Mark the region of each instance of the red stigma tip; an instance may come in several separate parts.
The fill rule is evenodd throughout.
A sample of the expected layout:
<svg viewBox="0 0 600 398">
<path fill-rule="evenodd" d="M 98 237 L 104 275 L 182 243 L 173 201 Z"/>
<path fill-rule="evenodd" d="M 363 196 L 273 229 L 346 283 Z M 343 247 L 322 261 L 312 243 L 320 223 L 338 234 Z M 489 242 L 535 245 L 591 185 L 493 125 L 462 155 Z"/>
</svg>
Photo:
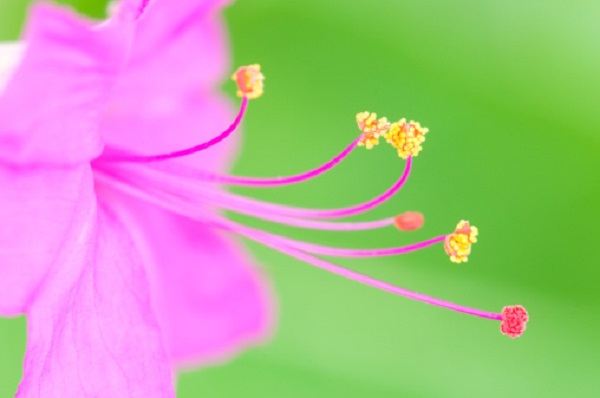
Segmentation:
<svg viewBox="0 0 600 398">
<path fill-rule="evenodd" d="M 516 338 L 522 335 L 526 328 L 526 324 L 529 318 L 526 310 L 523 306 L 518 305 L 514 306 L 508 306 L 504 307 L 501 313 L 502 317 L 501 332 L 511 338 Z"/>
<path fill-rule="evenodd" d="M 394 226 L 398 229 L 402 231 L 410 231 L 418 229 L 422 227 L 424 223 L 424 217 L 421 213 L 417 212 L 406 212 L 399 215 L 394 218 Z"/>
</svg>

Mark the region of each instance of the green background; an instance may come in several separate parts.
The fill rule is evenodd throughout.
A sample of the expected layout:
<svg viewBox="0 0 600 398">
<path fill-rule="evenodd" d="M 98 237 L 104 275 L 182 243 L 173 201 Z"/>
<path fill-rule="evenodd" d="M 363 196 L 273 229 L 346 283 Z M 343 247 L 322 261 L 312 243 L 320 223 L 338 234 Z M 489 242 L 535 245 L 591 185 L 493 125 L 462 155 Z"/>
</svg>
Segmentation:
<svg viewBox="0 0 600 398">
<path fill-rule="evenodd" d="M 524 336 L 514 341 L 500 334 L 497 322 L 459 314 L 371 289 L 326 273 L 252 244 L 253 250 L 273 282 L 279 300 L 280 316 L 277 333 L 267 345 L 247 351 L 230 363 L 181 375 L 178 385 L 178 397 L 534 397 L 600 397 L 599 282 L 598 230 L 600 122 L 597 115 L 600 93 L 600 2 L 590 0 L 502 1 L 406 1 L 240 0 L 225 11 L 232 38 L 234 65 L 260 62 L 267 77 L 265 97 L 253 102 L 245 123 L 243 150 L 234 171 L 242 174 L 266 176 L 292 174 L 318 165 L 346 146 L 357 134 L 353 116 L 364 109 L 395 119 L 405 116 L 431 128 L 408 184 L 396 198 L 360 219 L 373 219 L 416 209 L 426 214 L 425 229 L 407 235 L 391 230 L 354 233 L 314 233 L 252 223 L 304 239 L 351 247 L 393 246 L 448 232 L 463 217 L 480 228 L 480 238 L 468 264 L 452 265 L 440 247 L 394 258 L 339 261 L 344 265 L 407 288 L 466 305 L 499 312 L 504 305 L 524 304 L 532 317 Z M 370 151 L 358 151 L 339 167 L 317 180 L 284 189 L 244 192 L 268 200 L 313 207 L 343 206 L 363 201 L 386 189 L 403 169 L 403 164 L 386 145 Z M 0 396 L 11 396 L 18 384 L 25 341 L 25 321 L 21 319 L 0 320 Z M 0 0 L 0 39 L 14 39 L 22 22 L 25 1 Z M 79 0 L 79 7 L 98 16 L 104 6 L 99 2 Z M 224 86 L 232 94 L 232 83 Z"/>
</svg>

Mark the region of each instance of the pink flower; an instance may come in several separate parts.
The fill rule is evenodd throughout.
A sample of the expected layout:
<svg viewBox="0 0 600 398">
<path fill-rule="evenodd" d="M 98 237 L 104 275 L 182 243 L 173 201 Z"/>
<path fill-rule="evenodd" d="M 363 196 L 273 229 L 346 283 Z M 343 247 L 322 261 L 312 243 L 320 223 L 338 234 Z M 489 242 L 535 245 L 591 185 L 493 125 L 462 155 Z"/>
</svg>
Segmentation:
<svg viewBox="0 0 600 398">
<path fill-rule="evenodd" d="M 226 121 L 232 118 L 227 101 L 215 91 L 227 64 L 226 46 L 217 21 L 218 2 L 193 0 L 122 0 L 109 20 L 98 25 L 81 19 L 61 8 L 41 3 L 33 9 L 25 38 L 25 49 L 16 68 L 8 73 L 0 97 L 0 311 L 7 316 L 26 313 L 28 321 L 28 339 L 23 379 L 17 396 L 70 397 L 100 396 L 173 397 L 171 374 L 178 365 L 193 365 L 223 357 L 265 337 L 270 325 L 270 302 L 267 287 L 236 243 L 221 234 L 225 231 L 251 239 L 317 267 L 382 290 L 460 312 L 500 321 L 503 315 L 465 307 L 394 286 L 325 261 L 317 256 L 360 257 L 396 255 L 443 243 L 453 262 L 466 262 L 478 230 L 462 220 L 454 232 L 406 246 L 374 249 L 335 248 L 299 241 L 240 224 L 223 217 L 218 211 L 229 210 L 277 223 L 304 228 L 341 231 L 366 230 L 394 226 L 406 231 L 422 227 L 423 217 L 418 212 L 366 222 L 336 222 L 330 220 L 363 213 L 386 201 L 404 185 L 410 173 L 413 159 L 421 150 L 427 129 L 403 119 L 392 124 L 365 111 L 356 116 L 361 135 L 333 159 L 308 172 L 286 177 L 258 178 L 222 174 L 235 150 L 230 136 L 241 122 L 250 99 L 263 93 L 263 77 L 258 64 L 240 68 L 233 76 L 242 97 L 240 111 L 229 128 Z M 404 172 L 388 191 L 365 203 L 338 209 L 305 209 L 264 202 L 226 192 L 217 184 L 263 188 L 298 183 L 316 177 L 338 164 L 358 146 L 374 147 L 382 136 L 407 163 Z"/>
<path fill-rule="evenodd" d="M 213 131 L 227 125 L 231 114 L 229 103 L 217 93 L 217 86 L 228 68 L 226 42 L 216 15 L 220 7 L 216 2 L 178 0 L 176 7 L 168 1 L 155 1 L 141 17 L 142 3 L 124 2 L 115 17 L 98 25 L 82 19 L 61 8 L 42 3 L 33 8 L 25 35 L 25 50 L 16 69 L 5 72 L 0 99 L 0 313 L 7 315 L 28 314 L 28 340 L 23 379 L 17 395 L 42 397 L 127 396 L 138 397 L 173 396 L 172 373 L 176 365 L 213 361 L 264 338 L 270 327 L 270 299 L 262 279 L 238 244 L 218 231 L 116 191 L 111 185 L 100 181 L 92 161 L 109 145 L 140 150 L 175 148 L 198 140 L 202 131 Z M 200 157 L 180 160 L 217 171 L 227 166 L 235 149 L 232 141 Z"/>
</svg>

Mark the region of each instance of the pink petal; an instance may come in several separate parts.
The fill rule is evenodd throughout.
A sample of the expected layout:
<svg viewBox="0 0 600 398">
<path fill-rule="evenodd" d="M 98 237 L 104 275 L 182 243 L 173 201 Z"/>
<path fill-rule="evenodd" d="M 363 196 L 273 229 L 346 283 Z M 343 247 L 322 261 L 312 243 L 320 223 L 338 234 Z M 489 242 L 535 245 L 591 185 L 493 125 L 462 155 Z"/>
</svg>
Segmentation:
<svg viewBox="0 0 600 398">
<path fill-rule="evenodd" d="M 82 20 L 68 10 L 42 3 L 32 9 L 25 37 L 27 47 L 22 61 L 0 96 L 0 158 L 10 162 L 23 164 L 52 162 L 66 164 L 86 161 L 99 154 L 102 148 L 102 142 L 98 130 L 98 124 L 110 90 L 119 74 L 131 44 L 134 21 L 118 20 L 95 27 L 91 22 Z"/>
<path fill-rule="evenodd" d="M 174 397 L 170 368 L 163 349 L 158 326 L 151 308 L 146 277 L 136 248 L 126 231 L 114 215 L 102 208 L 97 215 L 92 201 L 85 216 L 77 218 L 78 231 L 65 244 L 28 314 L 28 339 L 23 378 L 17 397 L 56 397 L 67 398 L 94 397 Z"/>
<path fill-rule="evenodd" d="M 37 287 L 56 258 L 58 252 L 73 229 L 74 221 L 83 210 L 81 203 L 88 203 L 93 198 L 91 173 L 89 165 L 69 168 L 46 168 L 42 169 L 0 166 L 0 313 L 4 315 L 14 315 L 24 312 Z"/>
<path fill-rule="evenodd" d="M 266 338 L 271 328 L 271 310 L 270 289 L 247 255 L 236 242 L 224 237 L 196 222 L 167 212 L 139 200 L 119 195 L 119 202 L 127 201 L 127 207 L 130 217 L 126 221 L 140 247 L 144 244 L 154 307 L 163 333 L 165 344 L 174 365 L 188 366 L 223 359 L 250 344 L 254 344 Z"/>
<path fill-rule="evenodd" d="M 235 118 L 229 102 L 219 95 L 206 96 L 198 94 L 193 97 L 182 99 L 174 97 L 169 105 L 165 104 L 165 108 L 148 109 L 141 106 L 134 113 L 128 109 L 121 109 L 118 116 L 114 108 L 104 121 L 103 130 L 106 142 L 135 153 L 152 154 L 164 153 L 193 146 L 211 138 L 227 128 Z M 173 160 L 204 169 L 220 171 L 228 167 L 236 152 L 239 130 L 234 135 L 218 145 L 194 155 Z"/>
<path fill-rule="evenodd" d="M 127 70 L 127 79 L 123 82 L 130 87 L 137 87 L 156 94 L 183 94 L 214 89 L 220 82 L 229 75 L 229 52 L 226 34 L 219 14 L 226 1 L 220 0 L 152 0 L 138 24 L 131 60 Z"/>
<path fill-rule="evenodd" d="M 132 56 L 113 94 L 110 107 L 104 118 L 103 135 L 106 142 L 129 151 L 148 154 L 162 153 L 195 145 L 218 134 L 230 125 L 234 117 L 230 104 L 217 94 L 218 84 L 228 75 L 229 63 L 226 36 L 222 24 L 216 15 L 221 2 L 205 0 L 156 0 L 151 2 L 139 22 Z M 223 169 L 234 154 L 236 139 L 231 139 L 200 154 L 180 160 L 206 168 Z"/>
</svg>

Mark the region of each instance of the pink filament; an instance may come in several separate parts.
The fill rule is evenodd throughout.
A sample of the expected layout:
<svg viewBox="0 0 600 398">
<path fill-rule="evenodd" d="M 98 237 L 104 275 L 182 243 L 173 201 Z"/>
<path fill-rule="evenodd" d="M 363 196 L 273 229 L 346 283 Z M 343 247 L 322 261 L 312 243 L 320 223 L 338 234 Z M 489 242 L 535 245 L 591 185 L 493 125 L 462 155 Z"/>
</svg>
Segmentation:
<svg viewBox="0 0 600 398">
<path fill-rule="evenodd" d="M 463 306 L 429 296 L 396 286 L 339 266 L 275 240 L 269 239 L 267 233 L 244 227 L 242 229 L 236 228 L 233 222 L 201 212 L 198 207 L 164 192 L 157 192 L 153 195 L 142 189 L 138 188 L 135 183 L 127 183 L 110 172 L 96 173 L 96 178 L 100 181 L 106 182 L 124 192 L 173 212 L 196 220 L 218 228 L 233 232 L 318 268 L 363 284 L 400 296 L 471 315 L 500 321 L 503 318 L 501 314 L 494 313 Z"/>
<path fill-rule="evenodd" d="M 104 155 L 95 161 L 97 162 L 109 162 L 132 163 L 151 163 L 190 155 L 207 149 L 221 142 L 233 133 L 240 124 L 243 119 L 247 108 L 248 101 L 247 97 L 243 97 L 241 103 L 239 111 L 234 121 L 227 129 L 211 139 L 203 143 L 184 149 L 167 153 L 155 155 L 142 155 L 122 153 L 116 154 Z M 111 151 L 111 148 L 107 148 L 107 152 Z"/>
<path fill-rule="evenodd" d="M 495 320 L 502 320 L 501 314 L 488 312 L 473 308 L 460 305 L 408 290 L 370 277 L 334 264 L 320 258 L 313 256 L 302 251 L 277 242 L 260 238 L 260 234 L 253 233 L 249 231 L 233 231 L 227 222 L 219 221 L 211 221 L 210 224 L 236 233 L 240 235 L 304 262 L 332 273 L 360 283 L 369 286 L 397 295 L 455 311 L 484 318 Z"/>
<path fill-rule="evenodd" d="M 172 183 L 171 192 L 181 192 L 187 190 L 187 195 L 199 197 L 219 207 L 226 208 L 233 211 L 245 214 L 251 212 L 256 216 L 260 212 L 263 218 L 273 215 L 300 218 L 318 218 L 322 219 L 346 217 L 361 214 L 382 204 L 394 195 L 404 184 L 410 175 L 412 160 L 409 156 L 402 175 L 393 186 L 380 195 L 366 202 L 345 208 L 323 209 L 309 209 L 270 203 L 237 195 L 204 185 L 195 183 L 188 178 L 183 177 L 154 168 L 154 173 L 159 173 L 164 176 L 160 179 L 162 188 Z M 95 169 L 118 174 L 118 178 L 131 180 L 131 176 L 135 174 L 151 182 L 152 180 L 142 176 L 139 168 L 133 168 L 121 169 L 114 166 L 109 167 L 105 164 L 99 163 Z M 186 171 L 182 174 L 189 175 L 191 169 L 179 168 Z"/>
<path fill-rule="evenodd" d="M 223 209 L 233 211 L 237 213 L 288 226 L 308 229 L 338 231 L 348 231 L 369 230 L 387 227 L 393 225 L 394 221 L 394 217 L 370 221 L 358 222 L 334 222 L 322 221 L 283 216 L 250 208 L 240 207 L 219 201 L 214 201 L 213 204 Z"/>
<path fill-rule="evenodd" d="M 221 223 L 226 224 L 229 230 L 236 233 L 243 234 L 241 233 L 253 234 L 257 236 L 262 236 L 261 242 L 266 243 L 270 242 L 283 244 L 292 248 L 319 255 L 356 258 L 361 257 L 374 257 L 400 255 L 419 250 L 444 241 L 447 235 L 435 237 L 428 240 L 404 246 L 398 247 L 371 249 L 359 249 L 337 248 L 329 247 L 291 239 L 252 228 L 244 226 L 236 222 L 222 219 Z"/>
<path fill-rule="evenodd" d="M 265 245 L 304 262 L 332 273 L 342 276 L 346 278 L 390 293 L 455 311 L 479 317 L 495 320 L 501 320 L 501 315 L 496 313 L 488 312 L 473 308 L 459 305 L 454 303 L 411 291 L 370 277 L 336 265 L 327 261 L 288 247 L 287 246 L 264 243 Z M 257 239 L 244 234 L 246 238 L 257 241 Z"/>
<path fill-rule="evenodd" d="M 206 189 L 199 190 L 196 184 L 190 184 L 185 181 L 171 181 L 170 176 L 160 179 L 162 187 L 154 187 L 163 191 L 178 192 L 180 197 L 191 197 L 201 201 L 205 204 L 253 217 L 287 226 L 309 229 L 339 231 L 349 231 L 368 230 L 388 227 L 394 225 L 394 217 L 390 217 L 372 221 L 354 222 L 333 222 L 299 218 L 282 215 L 271 211 L 253 203 L 251 199 L 216 190 Z M 141 172 L 136 175 L 133 171 L 127 172 L 114 167 L 108 167 L 104 164 L 95 169 L 101 171 L 117 179 L 134 184 L 140 181 L 147 181 L 147 187 L 154 185 Z M 193 189 L 186 191 L 188 187 Z M 264 203 L 265 207 L 270 205 Z M 134 170 L 139 173 L 139 169 Z M 166 191 L 163 186 L 167 186 Z"/>
<path fill-rule="evenodd" d="M 459 305 L 411 291 L 367 276 L 344 268 L 274 240 L 265 239 L 266 233 L 249 228 L 242 230 L 238 230 L 234 232 L 257 242 L 314 266 L 366 285 L 398 295 L 456 311 L 480 317 L 496 320 L 502 320 L 501 314 L 493 313 Z M 107 171 L 95 174 L 98 181 L 107 183 L 112 187 L 118 188 L 125 193 L 129 194 L 178 214 L 188 217 L 215 227 L 233 232 L 231 222 L 209 214 L 198 207 L 172 195 L 161 192 L 150 193 L 137 187 L 137 184 L 127 183 L 117 176 Z"/>
<path fill-rule="evenodd" d="M 352 216 L 364 213 L 382 204 L 394 195 L 406 182 L 410 174 L 412 162 L 412 158 L 410 156 L 406 162 L 405 170 L 402 175 L 395 184 L 382 194 L 366 202 L 356 205 L 344 208 L 330 209 L 307 209 L 267 203 L 252 199 L 242 197 L 228 193 L 223 194 L 222 198 L 231 199 L 232 202 L 237 202 L 237 209 L 255 209 L 259 208 L 277 214 L 302 218 L 339 218 Z"/>
<path fill-rule="evenodd" d="M 196 177 L 207 181 L 237 186 L 243 186 L 257 188 L 273 187 L 293 184 L 306 181 L 316 177 L 331 169 L 335 166 L 351 153 L 358 144 L 359 139 L 357 139 L 341 152 L 329 161 L 318 167 L 303 173 L 290 176 L 267 178 L 238 176 L 224 175 L 213 173 L 206 171 L 194 171 L 190 177 Z"/>
</svg>

